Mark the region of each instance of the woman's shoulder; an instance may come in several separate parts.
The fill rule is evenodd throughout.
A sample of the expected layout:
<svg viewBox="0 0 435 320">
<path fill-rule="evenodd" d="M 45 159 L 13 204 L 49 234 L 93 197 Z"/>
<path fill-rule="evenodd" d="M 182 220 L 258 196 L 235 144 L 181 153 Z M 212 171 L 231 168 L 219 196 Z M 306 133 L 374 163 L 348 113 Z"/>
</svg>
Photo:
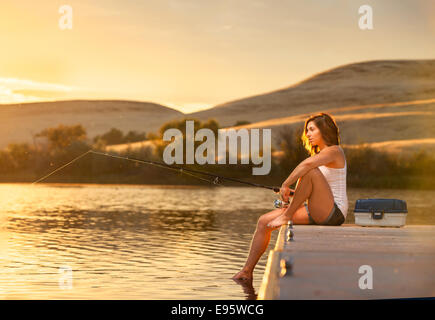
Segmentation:
<svg viewBox="0 0 435 320">
<path fill-rule="evenodd" d="M 328 149 L 328 152 L 330 152 L 334 153 L 334 158 L 336 158 L 332 162 L 327 164 L 326 166 L 332 168 L 343 168 L 345 165 L 346 161 L 344 152 L 340 145 L 332 145 L 327 147 L 322 150 L 323 151 Z"/>
</svg>

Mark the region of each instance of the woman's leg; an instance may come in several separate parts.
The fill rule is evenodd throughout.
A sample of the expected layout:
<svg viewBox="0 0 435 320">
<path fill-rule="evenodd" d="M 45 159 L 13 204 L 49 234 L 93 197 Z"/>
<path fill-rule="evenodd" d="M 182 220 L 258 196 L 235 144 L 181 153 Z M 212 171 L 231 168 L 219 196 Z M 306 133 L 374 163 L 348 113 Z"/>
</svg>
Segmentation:
<svg viewBox="0 0 435 320">
<path fill-rule="evenodd" d="M 277 228 L 291 220 L 298 209 L 303 203 L 304 201 L 308 199 L 308 205 L 310 213 L 315 222 L 320 223 L 327 219 L 334 205 L 334 200 L 332 192 L 328 183 L 322 173 L 318 168 L 314 168 L 306 173 L 298 182 L 293 199 L 288 208 L 284 213 L 276 218 L 267 225 L 271 228 Z"/>
<path fill-rule="evenodd" d="M 261 216 L 258 220 L 257 226 L 252 240 L 248 257 L 244 266 L 240 272 L 233 276 L 233 279 L 253 279 L 253 271 L 259 259 L 266 249 L 269 243 L 271 235 L 272 229 L 266 227 L 269 222 L 277 217 L 282 214 L 284 209 L 280 208 L 269 212 Z"/>
<path fill-rule="evenodd" d="M 276 209 L 261 216 L 258 221 L 256 230 L 253 237 L 248 257 L 244 266 L 241 271 L 236 274 L 232 279 L 252 279 L 253 275 L 253 271 L 260 258 L 267 248 L 268 247 L 273 229 L 267 227 L 268 223 L 273 220 L 280 215 L 282 215 L 283 209 Z M 294 224 L 308 224 L 309 222 L 308 215 L 303 204 L 296 212 L 294 216 Z"/>
</svg>

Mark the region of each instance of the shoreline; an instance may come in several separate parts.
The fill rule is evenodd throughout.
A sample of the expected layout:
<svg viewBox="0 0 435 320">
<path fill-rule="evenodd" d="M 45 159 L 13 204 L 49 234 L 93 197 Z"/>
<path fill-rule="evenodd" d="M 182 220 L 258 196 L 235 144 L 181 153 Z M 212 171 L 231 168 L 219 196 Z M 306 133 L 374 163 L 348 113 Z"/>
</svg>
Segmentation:
<svg viewBox="0 0 435 320">
<path fill-rule="evenodd" d="M 80 182 L 71 182 L 67 181 L 39 182 L 35 184 L 40 185 L 44 185 L 42 184 L 51 185 L 100 185 L 137 186 L 160 186 L 169 188 L 188 187 L 194 188 L 201 187 L 216 187 L 212 184 L 212 180 L 210 183 L 201 182 L 195 183 L 184 183 L 180 181 L 180 183 L 173 183 L 173 181 L 167 184 L 161 183 L 145 182 L 147 183 L 139 183 L 136 181 L 132 182 L 124 181 L 115 182 L 111 181 L 100 181 L 96 182 L 91 180 L 88 180 Z M 401 190 L 405 191 L 435 191 L 435 188 L 415 188 L 411 187 L 407 188 L 395 187 L 369 186 L 365 187 L 357 186 L 351 186 L 347 185 L 348 189 L 371 190 L 388 190 L 397 191 Z M 27 184 L 31 185 L 37 179 L 28 181 L 24 180 L 0 180 L 0 184 L 21 184 L 25 185 Z M 235 182 L 230 182 L 224 187 L 247 187 Z M 265 184 L 273 185 L 273 182 L 268 179 L 265 179 Z M 253 181 L 245 180 L 251 182 Z"/>
</svg>

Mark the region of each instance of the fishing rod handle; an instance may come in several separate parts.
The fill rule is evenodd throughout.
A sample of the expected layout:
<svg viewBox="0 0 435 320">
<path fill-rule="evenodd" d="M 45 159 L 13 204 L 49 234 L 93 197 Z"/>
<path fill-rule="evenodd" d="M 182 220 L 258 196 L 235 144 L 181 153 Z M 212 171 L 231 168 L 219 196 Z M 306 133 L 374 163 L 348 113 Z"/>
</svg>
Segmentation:
<svg viewBox="0 0 435 320">
<path fill-rule="evenodd" d="M 281 188 L 279 187 L 273 187 L 273 191 L 276 193 L 279 193 Z M 293 196 L 294 195 L 294 191 L 290 191 L 290 196 Z"/>
</svg>

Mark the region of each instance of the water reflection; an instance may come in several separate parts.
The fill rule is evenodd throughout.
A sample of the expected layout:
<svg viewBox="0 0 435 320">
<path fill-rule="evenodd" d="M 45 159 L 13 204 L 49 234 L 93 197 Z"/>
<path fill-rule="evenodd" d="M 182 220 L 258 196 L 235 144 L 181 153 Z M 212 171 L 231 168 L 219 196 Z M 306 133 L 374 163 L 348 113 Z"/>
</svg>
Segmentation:
<svg viewBox="0 0 435 320">
<path fill-rule="evenodd" d="M 107 230 L 121 229 L 127 231 L 137 231 L 152 226 L 152 230 L 164 231 L 171 230 L 176 226 L 178 232 L 189 232 L 195 230 L 212 230 L 215 223 L 215 218 L 216 212 L 209 210 L 204 211 L 182 210 L 149 210 L 145 212 L 135 212 L 101 211 L 94 212 L 90 211 L 70 210 L 64 210 L 61 212 L 53 212 L 41 211 L 29 216 L 25 216 L 21 215 L 13 216 L 8 219 L 8 228 L 17 232 L 32 233 L 46 232 L 53 229 L 93 229 L 102 231 Z"/>
<path fill-rule="evenodd" d="M 37 187 L 15 184 L 2 184 L 0 188 L 0 297 L 34 299 L 255 299 L 259 288 L 267 259 L 267 255 L 262 256 L 254 274 L 254 281 L 250 283 L 237 281 L 230 279 L 244 263 L 258 217 L 271 209 L 275 195 L 267 190 L 251 188 L 214 188 L 198 187 L 179 188 L 132 186 L 98 186 L 94 185 L 72 186 L 67 185 L 57 186 L 41 185 Z M 425 221 L 431 224 L 429 212 L 434 212 L 434 191 L 412 192 L 398 191 L 392 196 L 391 191 L 352 190 L 349 194 L 351 210 L 355 199 L 365 197 L 395 197 L 406 199 L 408 203 L 409 215 L 408 223 Z M 59 285 L 65 282 L 65 274 L 59 273 L 62 267 L 70 268 L 72 286 L 67 290 Z M 276 237 L 274 233 L 269 249 L 273 248 Z M 346 223 L 352 222 L 353 217 L 350 213 Z"/>
<path fill-rule="evenodd" d="M 237 279 L 233 279 L 233 281 L 240 285 L 243 290 L 244 294 L 245 294 L 246 300 L 256 300 L 258 295 L 255 290 L 255 289 L 253 285 L 253 281 L 252 279 L 246 280 Z"/>
<path fill-rule="evenodd" d="M 0 185 L 3 218 L 1 235 L 2 251 L 0 286 L 5 298 L 62 299 L 86 298 L 149 299 L 234 299 L 249 298 L 253 295 L 229 279 L 244 262 L 256 220 L 260 214 L 269 209 L 273 196 L 248 189 L 243 193 L 236 194 L 232 188 L 226 189 L 195 188 L 175 189 L 140 187 L 98 186 L 85 186 L 81 188 L 62 186 L 43 186 L 35 188 L 24 185 Z M 64 290 L 59 288 L 59 268 L 65 266 L 72 270 L 72 289 Z M 266 257 L 259 264 L 255 285 L 259 287 Z M 253 201 L 264 204 L 263 209 L 252 210 Z"/>
</svg>

